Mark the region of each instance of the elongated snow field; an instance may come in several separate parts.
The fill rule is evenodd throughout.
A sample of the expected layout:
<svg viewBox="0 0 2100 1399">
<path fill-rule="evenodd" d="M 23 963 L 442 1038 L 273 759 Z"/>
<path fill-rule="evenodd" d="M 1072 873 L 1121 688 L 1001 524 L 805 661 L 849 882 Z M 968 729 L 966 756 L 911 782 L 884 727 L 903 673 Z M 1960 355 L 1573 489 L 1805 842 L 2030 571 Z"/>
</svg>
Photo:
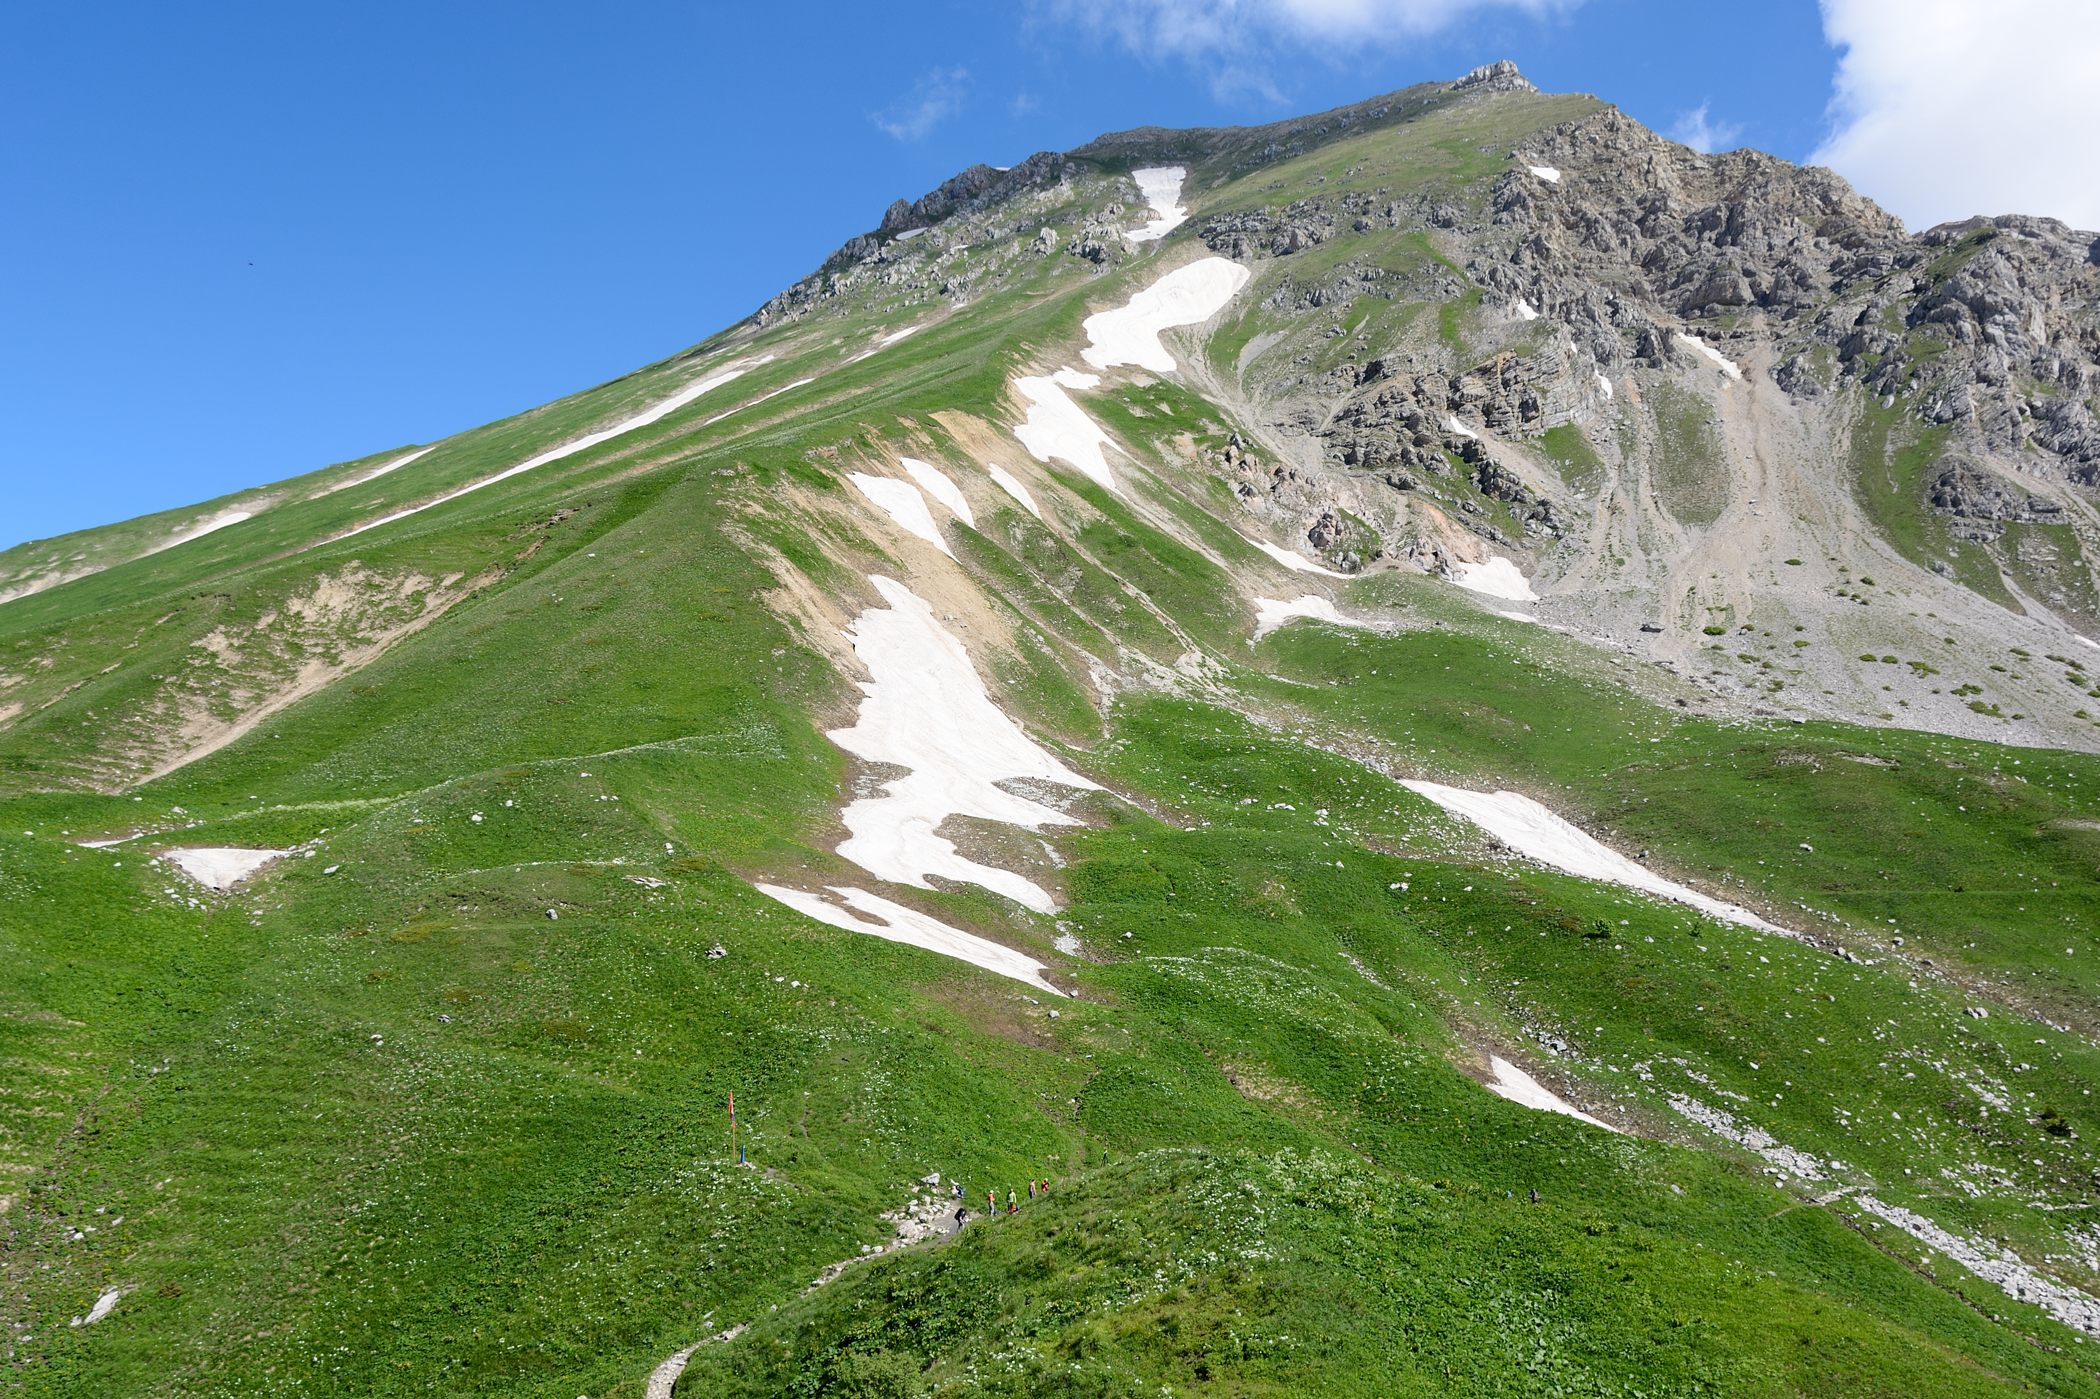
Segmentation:
<svg viewBox="0 0 2100 1399">
<path fill-rule="evenodd" d="M 1103 449 L 1111 439 L 1064 390 L 1068 388 L 1091 389 L 1100 383 L 1096 376 L 1063 368 L 1050 376 L 1025 376 L 1014 379 L 1014 387 L 1031 404 L 1025 420 L 1013 430 L 1016 438 L 1039 461 L 1063 460 L 1107 490 L 1118 489 Z"/>
<path fill-rule="evenodd" d="M 986 467 L 987 473 L 996 484 L 1031 514 L 1041 520 L 1042 513 L 1025 485 L 1010 472 L 1000 465 L 987 462 Z"/>
<path fill-rule="evenodd" d="M 1717 919 L 1769 932 L 1794 936 L 1746 910 L 1670 881 L 1604 846 L 1532 798 L 1513 792 L 1482 793 L 1426 781 L 1404 780 L 1403 785 L 1448 811 L 1473 822 L 1522 855 L 1565 873 L 1617 885 L 1690 906 Z"/>
<path fill-rule="evenodd" d="M 1341 627 L 1367 627 L 1368 623 L 1341 615 L 1329 599 L 1316 595 L 1302 595 L 1290 600 L 1255 598 L 1257 620 L 1254 636 L 1257 640 L 1294 619 L 1310 619 Z"/>
<path fill-rule="evenodd" d="M 1221 257 L 1207 257 L 1174 270 L 1134 295 L 1123 307 L 1090 315 L 1083 324 L 1090 342 L 1081 356 L 1097 369 L 1133 365 L 1159 373 L 1176 373 L 1179 365 L 1158 338 L 1167 329 L 1202 324 L 1223 309 L 1251 278 L 1251 272 L 1240 264 Z"/>
<path fill-rule="evenodd" d="M 885 512 L 899 527 L 931 544 L 946 554 L 953 555 L 919 489 L 912 482 L 851 471 L 847 479 L 866 497 Z"/>
<path fill-rule="evenodd" d="M 1187 210 L 1179 203 L 1187 169 L 1178 167 L 1151 167 L 1132 171 L 1132 178 L 1156 216 L 1139 228 L 1125 233 L 1126 240 L 1133 243 L 1155 242 L 1187 219 Z"/>
<path fill-rule="evenodd" d="M 930 497 L 941 504 L 966 525 L 975 526 L 974 516 L 964 495 L 951 477 L 934 465 L 909 457 L 902 457 L 899 463 L 916 484 Z"/>
<path fill-rule="evenodd" d="M 837 853 L 883 880 L 928 889 L 930 875 L 979 885 L 1042 913 L 1055 910 L 1051 894 L 1017 873 L 969 860 L 938 830 L 950 816 L 974 817 L 1033 830 L 1052 824 L 1073 824 L 1071 817 L 997 786 L 1002 781 L 1024 777 L 1080 789 L 1098 788 L 1036 744 L 992 702 L 963 645 L 937 619 L 930 605 L 896 580 L 878 576 L 869 580 L 890 606 L 863 611 L 846 633 L 869 675 L 854 726 L 828 734 L 842 749 L 868 762 L 902 767 L 907 773 L 883 784 L 881 795 L 852 801 L 841 817 L 850 834 Z"/>
<path fill-rule="evenodd" d="M 1506 1099 L 1537 1110 L 1558 1113 L 1613 1132 L 1619 1129 L 1575 1107 L 1538 1082 L 1522 1069 L 1499 1056 L 1490 1056 L 1490 1066 L 1494 1077 L 1485 1084 L 1489 1090 Z"/>
<path fill-rule="evenodd" d="M 1347 580 L 1351 575 L 1327 568 L 1294 551 L 1242 534 L 1244 540 L 1287 569 L 1294 571 Z"/>
<path fill-rule="evenodd" d="M 844 908 L 813 893 L 761 882 L 754 887 L 773 899 L 828 925 L 932 951 L 1025 983 L 1052 994 L 1065 994 L 1043 979 L 1045 964 L 1012 948 L 953 927 L 920 912 L 853 886 L 830 886 L 830 892 L 844 902 Z"/>
<path fill-rule="evenodd" d="M 745 364 L 739 364 L 690 385 L 671 396 L 599 430 L 536 455 L 505 470 L 462 486 L 437 498 L 357 526 L 334 538 L 349 538 L 414 515 L 572 455 L 655 422 L 773 358 L 769 353 Z"/>
<path fill-rule="evenodd" d="M 1680 333 L 1680 338 L 1693 350 L 1712 363 L 1730 380 L 1740 380 L 1742 376 L 1739 366 L 1713 346 L 1696 336 Z"/>
</svg>

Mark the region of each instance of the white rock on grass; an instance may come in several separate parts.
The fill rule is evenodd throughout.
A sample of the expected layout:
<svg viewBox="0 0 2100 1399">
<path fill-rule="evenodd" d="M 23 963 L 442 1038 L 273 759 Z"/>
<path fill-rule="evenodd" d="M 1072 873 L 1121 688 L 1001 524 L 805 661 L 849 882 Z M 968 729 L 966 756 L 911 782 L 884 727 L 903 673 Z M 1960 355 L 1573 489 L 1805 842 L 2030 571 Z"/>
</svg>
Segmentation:
<svg viewBox="0 0 2100 1399">
<path fill-rule="evenodd" d="M 1155 242 L 1187 219 L 1187 210 L 1178 202 L 1186 176 L 1185 167 L 1149 167 L 1132 171 L 1132 178 L 1156 216 L 1138 229 L 1126 232 L 1125 238 L 1132 243 Z"/>
<path fill-rule="evenodd" d="M 816 894 L 762 882 L 754 887 L 773 899 L 831 926 L 937 952 L 1057 995 L 1065 994 L 1043 979 L 1044 964 L 1012 948 L 953 927 L 920 912 L 853 886 L 831 886 L 829 891 L 847 906 L 843 907 Z"/>
<path fill-rule="evenodd" d="M 1265 541 L 1241 534 L 1244 540 L 1287 569 L 1294 571 L 1347 580 L 1351 575 L 1319 565 L 1300 554 Z"/>
<path fill-rule="evenodd" d="M 1081 355 L 1090 364 L 1101 370 L 1131 364 L 1158 373 L 1175 373 L 1179 365 L 1158 338 L 1165 329 L 1202 324 L 1223 309 L 1251 278 L 1248 269 L 1226 258 L 1207 257 L 1178 268 L 1132 296 L 1124 306 L 1089 316 L 1083 324 L 1090 343 Z"/>
<path fill-rule="evenodd" d="M 269 863 L 291 853 L 287 850 L 214 847 L 168 849 L 164 854 L 166 859 L 190 878 L 214 890 L 223 891 L 244 880 Z"/>
<path fill-rule="evenodd" d="M 850 471 L 848 478 L 863 495 L 880 508 L 901 528 L 933 545 L 953 558 L 952 552 L 934 520 L 923 496 L 911 482 Z"/>
<path fill-rule="evenodd" d="M 608 426 L 538 454 L 518 464 L 416 506 L 393 513 L 354 528 L 335 538 L 348 538 L 433 508 L 497 483 L 573 455 L 627 433 L 656 422 L 719 387 L 742 376 L 749 369 L 773 360 L 769 353 L 748 362 L 738 364 L 696 382 L 666 398 Z"/>
<path fill-rule="evenodd" d="M 1065 392 L 1067 388 L 1092 389 L 1101 381 L 1095 376 L 1063 368 L 1050 376 L 1025 376 L 1014 379 L 1014 387 L 1030 405 L 1026 419 L 1013 430 L 1016 438 L 1039 461 L 1063 460 L 1102 487 L 1114 492 L 1117 488 L 1103 449 L 1111 439 Z"/>
<path fill-rule="evenodd" d="M 1612 1132 L 1620 1132 L 1617 1128 L 1577 1108 L 1549 1090 L 1516 1065 L 1498 1056 L 1490 1055 L 1490 1065 L 1493 1076 L 1485 1085 L 1490 1091 L 1508 1100 L 1533 1109 L 1557 1113 Z"/>
<path fill-rule="evenodd" d="M 1289 600 L 1255 598 L 1257 620 L 1253 637 L 1257 640 L 1292 620 L 1302 618 L 1315 620 L 1339 627 L 1366 628 L 1368 623 L 1341 615 L 1329 599 L 1315 595 L 1303 595 Z"/>
<path fill-rule="evenodd" d="M 1523 856 L 1568 874 L 1610 883 L 1690 906 L 1719 920 L 1795 937 L 1747 910 L 1682 886 L 1609 849 L 1535 800 L 1516 792 L 1483 793 L 1420 780 L 1405 780 L 1403 785 L 1448 811 L 1473 822 Z"/>
<path fill-rule="evenodd" d="M 952 479 L 938 468 L 918 459 L 902 457 L 899 463 L 925 493 L 941 504 L 965 524 L 974 527 L 974 516 L 964 495 Z"/>
<path fill-rule="evenodd" d="M 1451 566 L 1451 581 L 1462 587 L 1474 592 L 1511 601 L 1534 602 L 1539 599 L 1528 580 L 1511 560 L 1500 556 L 1494 556 L 1478 563 L 1458 563 Z"/>
<path fill-rule="evenodd" d="M 993 481 L 1032 515 L 1041 518 L 1041 512 L 1025 485 L 1009 471 L 996 463 L 986 463 L 986 470 Z"/>
<path fill-rule="evenodd" d="M 113 1288 L 103 1291 L 86 1315 L 72 1319 L 71 1325 L 77 1327 L 94 1324 L 107 1317 L 115 1307 L 122 1295 L 120 1289 Z"/>
<path fill-rule="evenodd" d="M 889 606 L 862 612 L 846 633 L 869 675 L 854 726 L 828 735 L 838 746 L 867 762 L 905 768 L 906 774 L 883 783 L 880 795 L 853 801 L 841 817 L 850 834 L 837 853 L 882 879 L 930 889 L 929 875 L 978 885 L 1044 913 L 1057 907 L 1048 892 L 1021 875 L 968 859 L 938 829 L 951 816 L 970 816 L 1029 829 L 1074 822 L 1059 811 L 1003 789 L 998 783 L 1023 777 L 1086 790 L 1098 787 L 1036 744 L 992 702 L 961 643 L 937 620 L 930 605 L 897 581 L 878 576 L 870 580 Z"/>
</svg>

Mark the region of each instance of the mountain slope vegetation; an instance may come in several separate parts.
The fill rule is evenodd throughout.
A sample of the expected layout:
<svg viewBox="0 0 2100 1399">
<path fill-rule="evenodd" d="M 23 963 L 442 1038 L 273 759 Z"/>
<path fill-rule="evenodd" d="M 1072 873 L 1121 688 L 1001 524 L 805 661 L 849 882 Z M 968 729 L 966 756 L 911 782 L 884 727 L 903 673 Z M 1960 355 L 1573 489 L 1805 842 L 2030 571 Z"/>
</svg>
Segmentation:
<svg viewBox="0 0 2100 1399">
<path fill-rule="evenodd" d="M 901 201 L 806 279 L 694 349 L 528 414 L 181 511 L 0 552 L 0 1338 L 10 1383 L 29 1395 L 1124 1394 L 2005 1395 L 2098 1393 L 2100 670 L 2093 572 L 2100 278 L 2091 235 L 2011 216 L 1911 234 L 1825 171 L 1674 147 L 1594 98 L 1544 94 L 1501 66 L 1261 129 L 1124 132 Z"/>
</svg>

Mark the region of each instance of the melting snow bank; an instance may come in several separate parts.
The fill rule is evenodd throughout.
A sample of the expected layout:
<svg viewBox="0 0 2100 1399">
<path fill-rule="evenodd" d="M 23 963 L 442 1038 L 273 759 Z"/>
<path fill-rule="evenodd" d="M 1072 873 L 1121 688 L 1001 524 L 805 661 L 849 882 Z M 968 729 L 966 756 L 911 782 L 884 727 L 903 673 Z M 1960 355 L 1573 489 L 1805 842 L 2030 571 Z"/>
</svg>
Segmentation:
<svg viewBox="0 0 2100 1399">
<path fill-rule="evenodd" d="M 1188 211 L 1178 202 L 1186 175 L 1185 167 L 1152 167 L 1132 171 L 1132 176 L 1141 194 L 1155 213 L 1155 217 L 1139 229 L 1126 232 L 1124 236 L 1132 243 L 1156 241 L 1186 220 Z"/>
<path fill-rule="evenodd" d="M 1452 566 L 1451 581 L 1471 591 L 1511 601 L 1536 602 L 1539 598 L 1525 577 L 1511 560 L 1496 555 L 1480 563 L 1459 563 Z"/>
<path fill-rule="evenodd" d="M 1208 257 L 1188 264 L 1164 276 L 1134 295 L 1123 307 L 1090 315 L 1083 324 L 1090 341 L 1082 356 L 1088 363 L 1103 370 L 1121 365 L 1133 365 L 1159 373 L 1174 373 L 1179 365 L 1158 339 L 1163 330 L 1204 323 L 1223 309 L 1246 284 L 1252 274 L 1242 265 L 1221 257 Z"/>
<path fill-rule="evenodd" d="M 861 932 L 949 956 L 1058 995 L 1065 994 L 1043 979 L 1045 964 L 1014 949 L 955 928 L 915 910 L 854 887 L 831 886 L 830 890 L 846 907 L 828 901 L 813 893 L 762 883 L 755 886 L 762 893 L 817 920 L 848 931 Z"/>
<path fill-rule="evenodd" d="M 331 486 L 320 492 L 321 497 L 380 478 L 412 463 L 430 452 L 434 447 L 426 446 L 406 453 L 392 459 L 369 471 Z"/>
<path fill-rule="evenodd" d="M 938 622 L 930 605 L 892 578 L 870 579 L 890 608 L 863 611 L 846 633 L 870 675 L 854 727 L 828 734 L 842 748 L 867 762 L 903 767 L 907 774 L 882 784 L 882 795 L 853 801 L 841 816 L 850 837 L 837 848 L 841 856 L 891 882 L 929 889 L 928 875 L 979 885 L 1043 913 L 1057 907 L 1048 892 L 1019 874 L 971 861 L 937 831 L 949 816 L 969 816 L 1035 830 L 1049 824 L 1074 824 L 1071 817 L 995 785 L 1014 778 L 1033 779 L 1086 790 L 1098 785 L 1071 770 L 1034 742 L 992 702 L 961 643 Z"/>
<path fill-rule="evenodd" d="M 1562 178 L 1562 174 L 1560 170 L 1554 167 L 1546 166 L 1527 166 L 1528 173 L 1545 182 L 1558 185 Z"/>
<path fill-rule="evenodd" d="M 1024 485 L 1006 469 L 994 463 L 986 463 L 986 469 L 992 481 L 1019 503 L 1032 515 L 1041 518 L 1041 512 Z"/>
<path fill-rule="evenodd" d="M 1539 1083 L 1519 1067 L 1500 1057 L 1490 1055 L 1490 1066 L 1494 1076 L 1485 1086 L 1492 1092 L 1504 1098 L 1530 1108 L 1562 1114 L 1609 1131 L 1620 1132 L 1618 1128 L 1578 1109 Z"/>
<path fill-rule="evenodd" d="M 1454 415 L 1447 415 L 1444 425 L 1447 431 L 1467 439 L 1478 440 L 1478 434 L 1471 429 Z"/>
<path fill-rule="evenodd" d="M 1945 1255 L 2014 1298 L 2036 1306 L 2064 1324 L 2090 1334 L 2100 1334 L 2100 1300 L 2036 1272 L 2012 1252 L 1990 1242 L 1957 1235 L 1909 1209 L 1882 1200 L 1868 1190 L 1858 1190 L 1853 1197 L 1859 1208 Z M 1756 1154 L 1782 1174 L 1806 1181 L 1823 1181 L 1846 1168 L 1843 1162 L 1825 1162 L 1813 1155 L 1785 1145 L 1759 1127 L 1738 1121 L 1732 1114 L 1681 1094 L 1671 1095 L 1671 1107 L 1687 1119 Z"/>
<path fill-rule="evenodd" d="M 936 524 L 919 490 L 910 482 L 852 471 L 847 477 L 869 500 L 880 508 L 900 527 L 953 557 L 952 552 Z"/>
<path fill-rule="evenodd" d="M 1256 599 L 1257 621 L 1253 637 L 1257 640 L 1296 618 L 1308 618 L 1340 627 L 1367 627 L 1368 623 L 1342 616 L 1329 599 L 1316 595 L 1302 595 L 1289 601 L 1261 598 Z"/>
<path fill-rule="evenodd" d="M 1696 336 L 1680 332 L 1678 337 L 1693 350 L 1714 364 L 1730 380 L 1741 380 L 1740 367 L 1733 361 L 1724 356 L 1715 348 Z"/>
<path fill-rule="evenodd" d="M 1526 321 L 1534 320 L 1539 318 L 1539 313 L 1526 299 L 1520 298 L 1515 303 L 1513 309 L 1514 313 L 1519 320 Z"/>
<path fill-rule="evenodd" d="M 240 882 L 269 863 L 290 853 L 286 850 L 207 847 L 168 849 L 163 856 L 192 879 L 216 891 L 223 891 Z"/>
<path fill-rule="evenodd" d="M 899 463 L 923 491 L 946 508 L 965 524 L 974 527 L 974 515 L 960 489 L 948 475 L 929 463 L 903 456 Z"/>
<path fill-rule="evenodd" d="M 496 474 L 471 483 L 422 504 L 393 513 L 350 530 L 334 538 L 348 538 L 413 515 L 577 453 L 656 422 L 716 388 L 743 375 L 750 368 L 769 362 L 774 356 L 767 354 L 696 382 L 668 398 L 611 425 L 540 454 Z"/>
<path fill-rule="evenodd" d="M 1031 405 L 1025 421 L 1014 429 L 1014 435 L 1038 461 L 1063 460 L 1107 490 L 1117 490 L 1102 448 L 1110 441 L 1105 432 L 1065 393 L 1066 388 L 1092 389 L 1101 381 L 1095 376 L 1063 368 L 1052 375 L 1015 378 L 1014 387 Z"/>
<path fill-rule="evenodd" d="M 1664 878 L 1608 848 L 1529 797 L 1513 792 L 1482 793 L 1419 780 L 1403 780 L 1403 785 L 1450 812 L 1475 823 L 1525 857 L 1572 875 L 1615 884 L 1692 907 L 1723 921 L 1788 936 L 1795 936 L 1738 906 L 1718 900 Z"/>
<path fill-rule="evenodd" d="M 146 551 L 147 555 L 161 552 L 254 517 L 254 512 L 246 510 L 232 510 L 222 512 L 179 532 L 162 543 Z"/>
<path fill-rule="evenodd" d="M 1244 540 L 1289 570 L 1336 578 L 1346 579 L 1352 576 L 1317 564 L 1298 553 L 1242 534 Z"/>
<path fill-rule="evenodd" d="M 1614 390 L 1610 379 L 1599 370 L 1595 375 L 1595 381 L 1604 398 L 1608 402 L 1614 398 Z"/>
</svg>

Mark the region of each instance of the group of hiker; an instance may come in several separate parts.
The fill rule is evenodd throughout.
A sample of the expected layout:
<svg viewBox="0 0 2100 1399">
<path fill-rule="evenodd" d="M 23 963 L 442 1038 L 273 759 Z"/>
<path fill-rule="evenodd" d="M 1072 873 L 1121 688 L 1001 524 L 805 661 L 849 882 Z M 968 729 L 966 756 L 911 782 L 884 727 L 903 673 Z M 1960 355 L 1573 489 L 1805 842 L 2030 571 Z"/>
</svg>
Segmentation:
<svg viewBox="0 0 2100 1399">
<path fill-rule="evenodd" d="M 958 1230 L 969 1220 L 969 1207 L 964 1203 L 964 1191 L 962 1183 L 952 1182 L 953 1197 L 959 1202 L 953 1216 Z M 1051 1182 L 1046 1178 L 1041 1180 L 1032 1179 L 1026 1184 L 1027 1198 L 1031 1202 L 1050 1194 Z M 997 1189 L 988 1189 L 986 1193 L 986 1217 L 995 1217 L 1000 1213 Z M 1006 1195 L 1005 1213 L 1010 1215 L 1018 1212 L 1021 1202 L 1015 1189 L 1009 1188 Z"/>
</svg>

